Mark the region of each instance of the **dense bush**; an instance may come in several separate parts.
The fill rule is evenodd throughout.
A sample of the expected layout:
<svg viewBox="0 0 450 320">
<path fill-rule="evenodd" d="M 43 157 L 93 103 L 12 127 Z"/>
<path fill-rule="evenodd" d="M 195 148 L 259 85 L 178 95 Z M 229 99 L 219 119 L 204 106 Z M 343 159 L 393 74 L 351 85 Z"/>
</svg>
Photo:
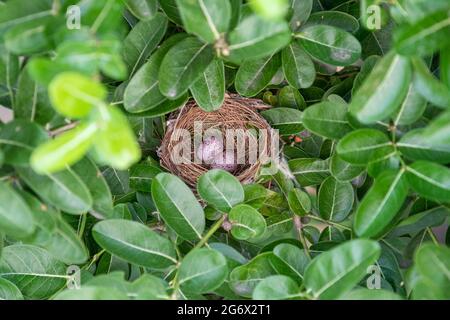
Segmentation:
<svg viewBox="0 0 450 320">
<path fill-rule="evenodd" d="M 450 2 L 446 0 L 253 0 L 49 0 L 0 0 L 0 103 L 14 112 L 14 121 L 0 125 L 0 299 L 201 299 L 205 298 L 308 299 L 450 299 L 450 251 L 441 234 L 435 235 L 435 227 L 444 226 L 449 216 L 450 190 L 450 47 Z M 192 96 L 204 111 L 218 111 L 227 92 L 262 99 L 273 108 L 261 113 L 282 135 L 284 160 L 275 172 L 263 168 L 254 184 L 241 185 L 229 172 L 210 170 L 198 183 L 198 197 L 180 179 L 160 168 L 156 153 L 166 129 L 168 115 L 185 105 Z"/>
</svg>

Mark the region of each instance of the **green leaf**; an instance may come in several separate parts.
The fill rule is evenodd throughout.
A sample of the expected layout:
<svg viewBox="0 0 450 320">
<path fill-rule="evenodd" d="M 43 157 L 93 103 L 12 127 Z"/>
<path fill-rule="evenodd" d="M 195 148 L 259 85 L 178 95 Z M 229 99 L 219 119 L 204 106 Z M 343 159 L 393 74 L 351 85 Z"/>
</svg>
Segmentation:
<svg viewBox="0 0 450 320">
<path fill-rule="evenodd" d="M 137 70 L 142 66 L 153 51 L 158 45 L 166 33 L 168 22 L 167 18 L 162 14 L 156 13 L 151 19 L 139 22 L 131 31 L 124 41 L 123 48 L 123 58 L 128 67 L 130 75 L 134 75 Z"/>
<path fill-rule="evenodd" d="M 197 35 L 202 40 L 205 42 L 213 43 L 221 38 L 222 34 L 228 31 L 231 18 L 231 6 L 228 0 L 176 0 L 183 24 L 187 32 Z"/>
<path fill-rule="evenodd" d="M 9 1 L 3 5 L 0 14 L 0 34 L 3 34 L 7 30 L 24 22 L 34 20 L 45 19 L 53 14 L 52 5 L 53 1 L 49 0 L 45 0 L 34 3 L 30 3 L 29 1 L 25 0 L 15 0 L 13 1 Z"/>
<path fill-rule="evenodd" d="M 354 229 L 356 234 L 360 237 L 376 237 L 380 235 L 397 215 L 403 204 L 408 194 L 408 185 L 404 170 L 399 171 L 386 171 L 376 178 L 374 184 L 360 203 L 356 212 L 354 222 Z"/>
<path fill-rule="evenodd" d="M 331 26 L 342 29 L 348 32 L 353 33 L 357 32 L 360 27 L 358 20 L 353 16 L 347 13 L 339 11 L 319 11 L 321 12 L 316 12 L 311 15 L 307 22 L 303 27 L 304 28 L 314 25 L 326 25 Z"/>
<path fill-rule="evenodd" d="M 225 100 L 225 73 L 223 61 L 218 59 L 215 59 L 202 74 L 202 75 L 190 88 L 192 94 L 199 107 L 208 112 L 219 110 Z"/>
<path fill-rule="evenodd" d="M 375 289 L 359 288 L 349 292 L 340 298 L 342 300 L 379 300 L 377 301 L 384 300 L 405 300 L 401 296 L 393 292 L 382 289 Z"/>
<path fill-rule="evenodd" d="M 127 111 L 133 113 L 138 113 L 153 110 L 157 109 L 168 99 L 160 92 L 159 85 L 159 72 L 161 64 L 168 51 L 181 40 L 186 38 L 185 34 L 181 33 L 173 36 L 166 40 L 150 58 L 136 73 L 132 78 L 126 88 L 124 95 L 124 106 Z"/>
<path fill-rule="evenodd" d="M 263 206 L 264 202 L 266 199 L 268 192 L 266 188 L 259 184 L 246 184 L 248 185 L 243 185 L 243 187 L 245 195 L 245 204 L 247 204 L 255 208 L 255 209 L 259 209 Z"/>
<path fill-rule="evenodd" d="M 354 63 L 361 57 L 361 45 L 357 39 L 351 34 L 343 30 L 331 26 L 319 25 L 308 27 L 295 36 L 298 37 L 305 50 L 315 58 L 325 63 L 338 66 L 346 66 Z"/>
<path fill-rule="evenodd" d="M 392 155 L 395 151 L 393 144 L 383 132 L 373 129 L 360 129 L 350 133 L 341 140 L 338 144 L 336 150 L 340 158 L 352 164 L 361 165 L 366 165 L 366 164 L 384 159 Z"/>
<path fill-rule="evenodd" d="M 295 177 L 302 187 L 317 185 L 321 184 L 330 174 L 329 171 L 329 160 L 324 160 L 309 158 L 302 158 L 300 159 L 294 159 L 289 161 L 289 167 L 292 173 Z"/>
<path fill-rule="evenodd" d="M 79 176 L 69 169 L 55 174 L 47 175 L 39 175 L 29 168 L 16 168 L 17 171 L 22 180 L 37 194 L 48 203 L 65 212 L 73 214 L 81 214 L 85 213 L 91 209 L 93 202 L 92 197 L 88 189 Z"/>
<path fill-rule="evenodd" d="M 3 163 L 18 166 L 28 166 L 29 162 L 29 159 L 34 148 L 40 144 L 48 140 L 48 136 L 44 129 L 38 125 L 24 120 L 14 120 L 3 127 L 0 131 L 0 146 L 4 154 Z"/>
<path fill-rule="evenodd" d="M 76 290 L 66 290 L 58 294 L 54 299 L 57 300 L 71 300 L 84 301 L 82 300 L 91 301 L 98 301 L 105 300 L 110 301 L 119 300 L 117 301 L 129 300 L 128 296 L 123 292 L 115 288 L 99 287 L 91 287 L 87 286 Z"/>
<path fill-rule="evenodd" d="M 316 76 L 316 72 L 314 64 L 312 60 L 302 47 L 298 41 L 294 41 L 282 51 L 282 61 L 283 71 L 287 81 L 290 85 L 296 89 L 307 88 L 311 87 L 315 80 Z"/>
<path fill-rule="evenodd" d="M 276 246 L 273 250 L 273 254 L 270 258 L 270 261 L 275 270 L 280 274 L 282 274 L 296 280 L 297 284 L 301 284 L 303 281 L 305 269 L 310 262 L 310 258 L 306 255 L 305 251 L 298 247 L 294 245 L 286 243 L 283 243 Z"/>
<path fill-rule="evenodd" d="M 240 63 L 245 60 L 257 60 L 272 55 L 289 44 L 291 37 L 288 24 L 283 21 L 269 21 L 256 15 L 249 15 L 242 20 L 236 28 L 229 34 L 228 39 L 230 56 L 226 58 L 235 63 Z"/>
<path fill-rule="evenodd" d="M 292 31 L 296 31 L 305 23 L 306 23 L 310 15 L 313 8 L 313 0 L 305 0 L 301 1 L 295 0 L 290 0 L 290 4 L 292 12 L 292 16 L 290 22 L 290 26 L 292 30 Z"/>
<path fill-rule="evenodd" d="M 436 106 L 443 108 L 448 108 L 450 105 L 450 89 L 443 83 L 438 80 L 429 70 L 427 66 L 423 60 L 419 58 L 413 58 L 412 63 L 414 67 L 414 87 L 423 97 Z"/>
<path fill-rule="evenodd" d="M 270 258 L 273 253 L 264 253 L 259 255 L 254 258 L 249 262 L 232 270 L 229 281 L 230 286 L 235 293 L 239 295 L 250 299 L 255 288 L 263 279 L 273 275 L 277 274 L 273 268 L 270 263 Z"/>
<path fill-rule="evenodd" d="M 196 249 L 190 252 L 183 259 L 179 268 L 178 279 L 181 289 L 193 293 L 206 293 L 211 292 L 221 286 L 228 276 L 228 267 L 226 258 L 219 252 L 215 250 L 203 248 L 204 249 Z"/>
<path fill-rule="evenodd" d="M 111 166 L 117 169 L 122 170 L 128 169 L 132 165 L 140 160 L 141 156 L 141 151 L 128 121 L 124 114 L 115 106 L 106 107 L 104 104 L 99 110 L 96 110 L 95 118 L 98 122 L 99 131 L 98 131 L 94 141 L 94 146 L 97 158 L 103 163 Z"/>
<path fill-rule="evenodd" d="M 349 109 L 352 115 L 359 121 L 366 124 L 373 123 L 386 119 L 397 111 L 408 92 L 412 74 L 410 63 L 408 59 L 390 52 L 378 62 L 373 70 L 370 74 L 364 81 L 362 85 L 356 92 L 350 105 Z"/>
<path fill-rule="evenodd" d="M 330 171 L 333 176 L 339 181 L 344 181 L 342 182 L 350 181 L 356 178 L 361 175 L 364 171 L 365 167 L 363 166 L 356 166 L 350 163 L 345 161 L 336 153 L 331 157 L 330 167 Z"/>
<path fill-rule="evenodd" d="M 31 235 L 35 229 L 36 226 L 31 212 L 28 206 L 21 197 L 12 187 L 5 183 L 0 181 L 0 229 L 7 234 L 13 237 L 22 238 Z"/>
<path fill-rule="evenodd" d="M 177 6 L 176 0 L 166 0 L 164 1 L 159 1 L 159 4 L 162 10 L 168 17 L 173 22 L 178 25 L 182 25 L 183 24 L 181 19 L 179 10 Z"/>
<path fill-rule="evenodd" d="M 320 215 L 323 219 L 338 222 L 343 221 L 348 215 L 353 207 L 354 197 L 354 191 L 350 182 L 339 182 L 333 177 L 329 177 L 324 181 L 320 187 L 318 195 L 318 206 Z"/>
<path fill-rule="evenodd" d="M 61 262 L 52 257 L 48 252 L 37 247 L 26 245 L 13 245 L 4 248 L 0 262 L 0 277 L 12 282 L 22 293 L 26 299 L 43 299 L 48 298 L 54 294 L 66 284 L 66 266 Z"/>
<path fill-rule="evenodd" d="M 401 138 L 397 145 L 398 148 L 403 155 L 408 158 L 414 160 L 426 160 L 444 164 L 450 163 L 450 144 L 438 143 L 434 142 L 427 138 L 425 134 L 424 129 L 416 129 L 410 131 Z"/>
<path fill-rule="evenodd" d="M 279 130 L 280 135 L 288 135 L 297 134 L 304 130 L 302 123 L 302 112 L 298 110 L 290 108 L 274 108 L 261 113 L 264 118 L 271 124 L 272 128 Z"/>
<path fill-rule="evenodd" d="M 446 88 L 450 88 L 450 54 L 447 50 L 443 49 L 440 53 L 440 75 L 441 81 L 448 87 Z"/>
<path fill-rule="evenodd" d="M 281 66 L 281 62 L 280 55 L 278 54 L 261 59 L 243 62 L 237 73 L 235 83 L 236 89 L 239 94 L 243 96 L 251 97 L 255 96 L 263 90 L 271 81 Z"/>
<path fill-rule="evenodd" d="M 45 19 L 33 20 L 24 22 L 8 30 L 4 36 L 5 47 L 12 53 L 18 55 L 30 55 L 45 52 L 51 48 L 51 43 L 48 34 L 48 25 L 53 22 L 53 17 L 49 17 Z"/>
<path fill-rule="evenodd" d="M 347 119 L 347 106 L 337 103 L 327 101 L 308 107 L 303 114 L 303 126 L 310 131 L 320 136 L 332 139 L 340 139 L 352 130 Z"/>
<path fill-rule="evenodd" d="M 409 125 L 413 124 L 419 120 L 422 116 L 426 109 L 427 105 L 427 101 L 423 98 L 415 87 L 413 83 L 411 83 L 408 89 L 408 92 L 403 102 L 400 107 L 396 113 L 393 117 L 395 125 Z"/>
<path fill-rule="evenodd" d="M 93 107 L 101 103 L 106 96 L 107 92 L 103 85 L 80 74 L 68 72 L 59 75 L 52 81 L 49 87 L 49 93 L 53 105 L 58 112 L 63 115 L 70 118 L 83 118 L 88 116 Z"/>
<path fill-rule="evenodd" d="M 0 279 L 0 300 L 23 300 L 23 296 L 19 289 L 11 282 L 5 279 L 1 278 Z"/>
<path fill-rule="evenodd" d="M 138 164 L 130 168 L 130 187 L 135 190 L 143 192 L 150 193 L 151 189 L 151 185 L 153 180 L 159 173 L 163 172 L 160 167 L 152 163 L 148 163 L 144 163 Z"/>
<path fill-rule="evenodd" d="M 366 275 L 366 271 L 368 267 L 374 264 L 380 255 L 381 249 L 378 243 L 368 240 L 359 239 L 347 242 L 321 254 L 312 261 L 307 268 L 305 272 L 305 287 L 311 292 L 314 297 L 325 300 L 338 298 L 350 290 Z"/>
<path fill-rule="evenodd" d="M 437 227 L 443 224 L 447 218 L 450 214 L 449 210 L 444 207 L 440 206 L 424 211 L 425 212 L 416 213 L 406 218 L 399 223 L 390 234 L 394 236 L 400 236 L 408 234 L 412 235 L 418 233 L 426 228 Z"/>
<path fill-rule="evenodd" d="M 177 263 L 175 248 L 169 240 L 159 235 L 145 226 L 136 222 L 124 220 L 106 220 L 96 224 L 92 230 L 94 238 L 98 244 L 112 254 L 134 264 L 150 268 L 162 269 Z"/>
<path fill-rule="evenodd" d="M 187 240 L 197 240 L 202 238 L 201 234 L 203 233 L 205 226 L 205 216 L 203 210 L 191 190 L 178 177 L 165 173 L 161 173 L 152 181 L 152 198 L 163 220 L 181 237 Z"/>
<path fill-rule="evenodd" d="M 418 21 L 412 24 L 404 24 L 398 28 L 394 34 L 395 44 L 396 49 L 400 54 L 413 56 L 414 55 L 424 56 L 433 54 L 436 51 L 447 46 L 450 42 L 448 35 L 450 31 L 450 14 L 446 11 L 441 11 L 434 14 L 429 15 Z"/>
<path fill-rule="evenodd" d="M 170 49 L 162 62 L 159 73 L 159 86 L 162 94 L 173 100 L 180 97 L 188 90 L 190 86 L 200 78 L 202 74 L 207 68 L 214 58 L 214 49 L 209 45 L 203 43 L 196 38 L 190 37 L 183 40 Z"/>
<path fill-rule="evenodd" d="M 289 277 L 281 275 L 275 275 L 264 279 L 258 284 L 253 292 L 253 299 L 258 300 L 286 300 L 298 298 L 300 295 L 300 289 L 296 282 Z"/>
<path fill-rule="evenodd" d="M 211 170 L 201 176 L 198 181 L 197 186 L 198 193 L 206 202 L 222 212 L 228 212 L 236 205 L 243 202 L 245 197 L 244 190 L 238 179 L 231 174 L 223 170 L 219 170 Z"/>
<path fill-rule="evenodd" d="M 447 203 L 450 201 L 450 171 L 447 167 L 428 161 L 418 161 L 407 167 L 407 176 L 410 187 L 422 197 L 435 201 Z"/>
<path fill-rule="evenodd" d="M 72 165 L 82 159 L 91 147 L 94 141 L 94 138 L 97 131 L 97 126 L 94 124 L 81 124 L 76 128 L 57 137 L 53 140 L 49 141 L 35 149 L 31 157 L 30 162 L 32 167 L 37 173 L 44 174 L 49 174 L 63 170 L 67 167 Z"/>
<path fill-rule="evenodd" d="M 231 233 L 233 237 L 239 240 L 246 240 L 258 237 L 264 234 L 266 230 L 266 222 L 263 216 L 255 209 L 248 205 L 242 204 L 233 208 L 229 213 L 228 218 L 232 225 Z"/>
<path fill-rule="evenodd" d="M 449 289 L 450 287 L 450 267 L 450 252 L 449 248 L 442 246 L 438 246 L 431 244 L 425 244 L 416 251 L 415 258 L 415 269 L 419 278 L 412 283 L 413 287 L 412 294 L 413 299 L 422 299 L 445 300 L 450 299 Z"/>
<path fill-rule="evenodd" d="M 113 214 L 113 204 L 111 191 L 102 173 L 93 161 L 86 157 L 72 167 L 73 170 L 85 184 L 89 190 L 93 199 L 93 205 L 90 211 L 94 216 L 99 216 L 103 218 L 110 218 Z"/>
<path fill-rule="evenodd" d="M 286 86 L 280 90 L 278 96 L 278 103 L 279 107 L 289 108 L 301 110 L 304 110 L 307 106 L 305 101 L 303 97 L 298 90 L 293 87 L 289 86 Z"/>
<path fill-rule="evenodd" d="M 292 212 L 297 215 L 301 216 L 305 216 L 309 214 L 311 211 L 312 205 L 311 200 L 308 194 L 299 189 L 295 188 L 290 191 L 288 196 L 288 200 L 289 206 Z"/>
<path fill-rule="evenodd" d="M 141 20 L 146 21 L 150 20 L 151 19 L 157 14 L 158 8 L 158 0 L 126 0 L 126 4 L 129 11 L 135 16 Z"/>
</svg>

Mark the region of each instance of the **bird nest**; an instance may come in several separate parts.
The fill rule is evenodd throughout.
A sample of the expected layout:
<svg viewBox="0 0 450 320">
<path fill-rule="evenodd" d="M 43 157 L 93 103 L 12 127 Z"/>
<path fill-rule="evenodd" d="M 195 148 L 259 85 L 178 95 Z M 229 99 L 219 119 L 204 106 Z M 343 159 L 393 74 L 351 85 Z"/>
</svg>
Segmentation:
<svg viewBox="0 0 450 320">
<path fill-rule="evenodd" d="M 227 170 L 245 184 L 254 182 L 261 166 L 270 161 L 272 142 L 274 135 L 272 129 L 265 119 L 257 111 L 264 110 L 271 108 L 260 100 L 243 98 L 236 95 L 227 95 L 220 109 L 212 112 L 206 112 L 199 107 L 194 100 L 190 101 L 180 110 L 170 115 L 167 125 L 167 129 L 158 153 L 163 167 L 179 177 L 194 189 L 200 176 L 212 169 L 217 168 Z M 215 160 L 207 159 L 203 155 L 209 146 L 205 147 L 205 143 L 212 143 L 215 149 L 218 145 L 221 152 L 219 164 Z M 221 142 L 217 143 L 218 138 Z"/>
</svg>

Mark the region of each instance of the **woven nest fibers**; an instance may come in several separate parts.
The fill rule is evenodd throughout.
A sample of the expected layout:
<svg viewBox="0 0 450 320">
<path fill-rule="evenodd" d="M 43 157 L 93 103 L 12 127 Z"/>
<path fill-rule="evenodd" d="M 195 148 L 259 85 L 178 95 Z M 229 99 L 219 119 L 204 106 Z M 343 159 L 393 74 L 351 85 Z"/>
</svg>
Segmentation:
<svg viewBox="0 0 450 320">
<path fill-rule="evenodd" d="M 242 98 L 236 95 L 227 95 L 221 108 L 213 112 L 206 112 L 199 107 L 194 100 L 190 101 L 179 111 L 174 113 L 169 117 L 166 134 L 158 153 L 163 167 L 178 176 L 194 189 L 199 177 L 211 169 L 222 169 L 228 171 L 239 179 L 243 183 L 249 183 L 253 182 L 261 166 L 269 161 L 271 153 L 272 138 L 274 134 L 270 126 L 257 111 L 271 108 L 259 100 Z"/>
</svg>

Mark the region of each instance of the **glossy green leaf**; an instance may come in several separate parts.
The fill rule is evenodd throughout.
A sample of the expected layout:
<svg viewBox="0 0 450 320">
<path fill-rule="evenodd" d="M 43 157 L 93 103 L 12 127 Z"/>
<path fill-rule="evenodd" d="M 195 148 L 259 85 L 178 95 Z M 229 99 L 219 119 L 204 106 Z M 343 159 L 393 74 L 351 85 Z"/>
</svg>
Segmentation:
<svg viewBox="0 0 450 320">
<path fill-rule="evenodd" d="M 326 300 L 338 298 L 350 290 L 366 275 L 366 271 L 368 267 L 375 263 L 381 252 L 379 244 L 373 241 L 360 239 L 358 240 L 353 240 L 338 246 L 316 257 L 307 268 L 305 272 L 305 287 L 311 292 L 314 297 Z"/>
<path fill-rule="evenodd" d="M 73 214 L 81 214 L 85 213 L 91 209 L 93 202 L 92 197 L 88 189 L 81 179 L 70 169 L 55 174 L 47 175 L 39 175 L 30 168 L 17 168 L 18 174 L 29 187 L 44 200 L 48 203 L 60 209 L 65 212 Z"/>
<path fill-rule="evenodd" d="M 437 106 L 443 108 L 450 108 L 450 90 L 445 84 L 441 82 L 436 78 L 432 74 L 423 60 L 419 58 L 413 58 L 412 63 L 414 67 L 414 88 L 428 101 Z"/>
<path fill-rule="evenodd" d="M 446 219 L 450 214 L 449 210 L 445 207 L 439 206 L 410 216 L 401 221 L 394 229 L 390 234 L 394 236 L 399 236 L 407 234 L 414 234 L 421 231 L 426 228 L 436 227 L 442 225 Z"/>
<path fill-rule="evenodd" d="M 237 204 L 244 202 L 245 197 L 244 190 L 239 180 L 229 173 L 223 170 L 210 170 L 199 178 L 197 185 L 197 189 L 199 194 L 208 204 L 213 206 L 219 210 L 224 212 L 228 212 Z"/>
<path fill-rule="evenodd" d="M 0 131 L 0 146 L 4 154 L 3 163 L 18 166 L 28 166 L 30 157 L 35 147 L 44 142 L 48 139 L 48 136 L 44 129 L 38 125 L 24 120 L 15 120 L 4 126 Z"/>
<path fill-rule="evenodd" d="M 63 170 L 67 167 L 72 165 L 82 159 L 91 147 L 94 141 L 94 138 L 97 131 L 97 126 L 94 124 L 81 124 L 75 129 L 65 133 L 46 143 L 41 145 L 36 149 L 34 151 L 30 160 L 31 166 L 37 173 L 44 174 L 51 174 Z"/>
<path fill-rule="evenodd" d="M 418 161 L 407 167 L 407 177 L 411 188 L 421 196 L 434 201 L 448 203 L 450 200 L 450 171 L 447 167 L 428 161 Z"/>
<path fill-rule="evenodd" d="M 320 187 L 318 195 L 318 204 L 320 216 L 324 219 L 339 222 L 344 220 L 348 215 L 353 207 L 354 197 L 354 191 L 350 182 L 339 182 L 333 177 L 329 177 L 324 181 Z"/>
<path fill-rule="evenodd" d="M 356 166 L 350 163 L 343 160 L 338 154 L 334 154 L 331 159 L 330 164 L 330 171 L 333 176 L 339 181 L 350 181 L 356 178 L 364 172 L 364 166 Z"/>
<path fill-rule="evenodd" d="M 241 296 L 249 298 L 252 297 L 252 294 L 255 288 L 263 279 L 273 275 L 277 274 L 273 268 L 270 263 L 270 257 L 273 253 L 264 253 L 259 255 L 254 258 L 249 262 L 232 270 L 230 274 L 230 286 L 235 293 Z"/>
<path fill-rule="evenodd" d="M 298 298 L 300 295 L 300 290 L 296 282 L 290 278 L 286 276 L 280 275 L 276 275 L 264 279 L 258 284 L 253 292 L 253 299 L 258 300 L 286 300 Z"/>
<path fill-rule="evenodd" d="M 1 278 L 0 279 L 0 300 L 10 300 L 8 301 L 15 300 L 23 300 L 23 296 L 19 289 L 11 282 L 5 279 Z"/>
<path fill-rule="evenodd" d="M 317 185 L 321 184 L 330 174 L 329 169 L 329 161 L 319 160 L 321 159 L 306 158 L 301 159 L 294 159 L 289 161 L 289 167 L 292 173 L 295 177 L 302 187 Z"/>
<path fill-rule="evenodd" d="M 47 17 L 49 18 L 36 20 L 24 21 L 18 25 L 13 27 L 6 32 L 4 36 L 5 47 L 11 52 L 17 55 L 27 55 L 45 52 L 51 48 L 51 42 L 48 35 L 47 25 L 52 22 L 52 17 Z"/>
<path fill-rule="evenodd" d="M 169 240 L 159 235 L 145 226 L 137 222 L 122 220 L 106 220 L 96 224 L 93 229 L 93 236 L 97 243 L 109 252 L 127 261 L 137 265 L 151 268 L 162 269 L 177 263 L 175 248 Z"/>
<path fill-rule="evenodd" d="M 426 136 L 424 133 L 424 129 L 416 129 L 412 130 L 403 136 L 397 144 L 397 146 L 403 155 L 410 159 L 415 160 L 424 160 L 433 161 L 439 163 L 446 164 L 450 162 L 450 145 L 442 143 L 438 143 L 431 141 Z"/>
<path fill-rule="evenodd" d="M 303 110 L 307 107 L 306 102 L 303 97 L 298 90 L 293 87 L 289 86 L 286 86 L 280 90 L 278 96 L 278 103 L 279 107 L 289 108 Z"/>
<path fill-rule="evenodd" d="M 223 60 L 215 59 L 202 74 L 202 76 L 189 88 L 197 104 L 204 110 L 209 112 L 219 110 L 223 103 L 225 98 L 225 74 Z"/>
<path fill-rule="evenodd" d="M 347 107 L 344 105 L 327 101 L 311 106 L 305 110 L 302 117 L 305 128 L 317 135 L 332 139 L 340 139 L 352 130 L 347 119 Z"/>
<path fill-rule="evenodd" d="M 239 94 L 243 96 L 252 97 L 261 92 L 271 81 L 277 72 L 281 65 L 280 55 L 276 54 L 277 55 L 265 57 L 261 59 L 243 62 L 237 73 L 235 83 L 236 89 Z"/>
<path fill-rule="evenodd" d="M 387 171 L 377 177 L 373 185 L 359 205 L 356 212 L 354 222 L 354 230 L 359 237 L 374 237 L 379 236 L 397 215 L 405 200 L 408 194 L 408 185 L 404 170 L 399 171 Z"/>
<path fill-rule="evenodd" d="M 151 189 L 151 185 L 153 180 L 159 173 L 163 172 L 161 168 L 155 164 L 149 163 L 140 163 L 130 168 L 130 187 L 135 190 L 143 192 L 150 193 Z"/>
<path fill-rule="evenodd" d="M 7 234 L 13 237 L 22 238 L 31 235 L 35 229 L 36 226 L 30 209 L 26 203 L 16 191 L 10 186 L 4 182 L 0 182 L 0 229 Z"/>
<path fill-rule="evenodd" d="M 228 276 L 228 268 L 226 259 L 219 251 L 204 248 L 194 250 L 184 257 L 180 266 L 178 276 L 181 289 L 188 292 L 199 293 L 205 293 L 210 292 L 218 288 L 225 280 Z"/>
<path fill-rule="evenodd" d="M 25 0 L 16 0 L 14 1 L 10 1 L 2 6 L 2 9 L 0 15 L 0 33 L 4 33 L 5 31 L 26 21 L 36 20 L 41 19 L 45 19 L 53 14 L 52 7 L 52 0 L 45 0 L 34 3 L 30 3 L 29 1 Z"/>
<path fill-rule="evenodd" d="M 292 31 L 296 31 L 307 21 L 310 16 L 311 12 L 313 8 L 313 0 L 306 0 L 302 1 L 296 0 L 290 0 L 290 4 L 292 13 L 292 16 L 290 20 L 290 26 L 292 30 Z"/>
<path fill-rule="evenodd" d="M 405 24 L 398 28 L 394 35 L 396 50 L 403 55 L 418 55 L 425 56 L 433 53 L 439 49 L 447 46 L 450 42 L 448 35 L 450 31 L 450 14 L 446 11 L 441 11 L 431 15 L 427 16 L 420 20 L 412 24 Z"/>
<path fill-rule="evenodd" d="M 304 130 L 302 122 L 302 112 L 291 108 L 275 108 L 262 112 L 263 117 L 271 124 L 272 128 L 279 130 L 280 135 L 288 135 L 297 134 Z"/>
<path fill-rule="evenodd" d="M 106 107 L 104 104 L 95 116 L 98 122 L 99 129 L 94 140 L 94 147 L 97 158 L 104 164 L 106 164 L 120 170 L 125 170 L 138 161 L 141 157 L 141 151 L 128 121 L 124 114 L 119 109 L 114 106 Z"/>
<path fill-rule="evenodd" d="M 278 272 L 280 274 L 291 277 L 293 279 L 299 284 L 303 283 L 304 273 L 307 266 L 310 262 L 310 258 L 306 255 L 305 251 L 298 247 L 294 245 L 286 243 L 283 243 L 276 246 L 273 250 L 273 254 L 270 259 L 272 265 Z"/>
<path fill-rule="evenodd" d="M 376 301 L 385 300 L 403 300 L 403 298 L 397 294 L 393 292 L 382 289 L 373 289 L 363 288 L 359 288 L 349 292 L 340 298 L 342 300 L 378 300 Z"/>
<path fill-rule="evenodd" d="M 177 43 L 187 36 L 184 34 L 178 34 L 168 38 L 141 68 L 140 68 L 132 78 L 126 88 L 124 95 L 124 106 L 127 111 L 133 113 L 139 113 L 158 108 L 167 98 L 160 92 L 159 85 L 159 72 L 161 64 L 168 51 Z"/>
<path fill-rule="evenodd" d="M 296 215 L 303 216 L 308 215 L 311 211 L 312 206 L 310 197 L 309 197 L 307 193 L 297 188 L 295 188 L 289 192 L 288 199 L 289 206 L 292 212 L 296 214 Z"/>
<path fill-rule="evenodd" d="M 229 220 L 233 226 L 231 232 L 234 238 L 241 240 L 246 240 L 258 237 L 263 235 L 266 230 L 266 222 L 263 216 L 255 209 L 248 205 L 242 204 L 235 207 L 230 211 L 228 216 Z"/>
<path fill-rule="evenodd" d="M 106 89 L 100 84 L 80 74 L 74 73 L 62 73 L 55 78 L 50 85 L 49 90 L 50 97 L 53 105 L 58 112 L 63 115 L 70 118 L 81 118 L 86 117 L 95 106 L 101 103 L 106 96 Z"/>
<path fill-rule="evenodd" d="M 419 91 L 415 88 L 414 84 L 410 84 L 407 94 L 403 102 L 400 107 L 396 113 L 393 117 L 395 125 L 410 125 L 418 121 L 422 116 L 427 106 L 427 101 L 420 95 Z"/>
<path fill-rule="evenodd" d="M 124 41 L 123 54 L 124 61 L 128 66 L 130 75 L 134 75 L 137 70 L 143 65 L 152 52 L 157 46 L 164 36 L 166 32 L 168 23 L 167 18 L 162 14 L 158 13 L 151 18 L 151 19 L 139 22 L 132 30 Z"/>
<path fill-rule="evenodd" d="M 349 108 L 351 113 L 358 121 L 368 124 L 383 120 L 395 113 L 408 93 L 409 86 L 412 75 L 410 63 L 408 59 L 390 52 L 378 62 L 372 72 L 365 80 L 354 96 Z"/>
<path fill-rule="evenodd" d="M 380 131 L 373 129 L 360 129 L 350 133 L 341 140 L 338 144 L 336 150 L 340 158 L 352 164 L 360 165 L 364 165 L 370 162 L 378 161 L 392 155 L 395 151 L 394 146 L 387 136 L 387 135 Z"/>
<path fill-rule="evenodd" d="M 153 18 L 156 14 L 158 10 L 158 0 L 126 0 L 126 4 L 129 11 L 134 15 L 141 20 L 147 21 Z"/>
<path fill-rule="evenodd" d="M 354 16 L 349 14 L 345 12 L 337 11 L 319 11 L 321 12 L 316 12 L 311 15 L 307 22 L 303 27 L 306 28 L 313 25 L 326 25 L 331 26 L 342 29 L 348 32 L 353 33 L 357 32 L 360 26 L 358 20 Z"/>
<path fill-rule="evenodd" d="M 187 240 L 196 240 L 200 239 L 205 227 L 205 218 L 203 210 L 192 192 L 178 177 L 165 173 L 161 173 L 152 181 L 152 196 L 155 204 L 162 218 L 179 236 Z"/>
<path fill-rule="evenodd" d="M 288 83 L 293 87 L 297 89 L 308 88 L 312 86 L 316 77 L 316 72 L 314 64 L 312 60 L 302 47 L 298 41 L 294 41 L 287 47 L 282 51 L 282 63 L 284 74 Z"/>
<path fill-rule="evenodd" d="M 338 66 L 344 66 L 351 65 L 359 59 L 361 55 L 361 45 L 357 39 L 353 35 L 335 27 L 322 25 L 317 25 L 315 26 L 308 27 L 296 35 L 300 40 L 305 50 L 315 58 L 325 63 Z"/>
<path fill-rule="evenodd" d="M 231 17 L 231 6 L 228 0 L 176 0 L 183 24 L 187 32 L 197 35 L 201 39 L 206 42 L 213 43 L 218 40 L 219 40 L 222 34 L 228 31 Z"/>
<path fill-rule="evenodd" d="M 242 20 L 235 29 L 228 36 L 228 49 L 230 53 L 229 60 L 236 63 L 240 63 L 245 60 L 255 60 L 272 55 L 290 43 L 291 37 L 288 24 L 283 21 L 269 21 L 256 15 L 249 15 Z"/>
<path fill-rule="evenodd" d="M 159 86 L 162 94 L 170 99 L 174 99 L 178 98 L 186 92 L 193 83 L 199 79 L 208 66 L 214 60 L 214 52 L 211 46 L 203 43 L 196 38 L 190 37 L 183 40 L 171 48 L 163 60 L 159 72 Z"/>
<path fill-rule="evenodd" d="M 21 291 L 25 298 L 30 299 L 43 299 L 48 298 L 66 285 L 66 266 L 61 262 L 52 257 L 48 252 L 37 247 L 26 245 L 14 245 L 4 248 L 0 262 L 0 277 L 12 282 Z"/>
</svg>

